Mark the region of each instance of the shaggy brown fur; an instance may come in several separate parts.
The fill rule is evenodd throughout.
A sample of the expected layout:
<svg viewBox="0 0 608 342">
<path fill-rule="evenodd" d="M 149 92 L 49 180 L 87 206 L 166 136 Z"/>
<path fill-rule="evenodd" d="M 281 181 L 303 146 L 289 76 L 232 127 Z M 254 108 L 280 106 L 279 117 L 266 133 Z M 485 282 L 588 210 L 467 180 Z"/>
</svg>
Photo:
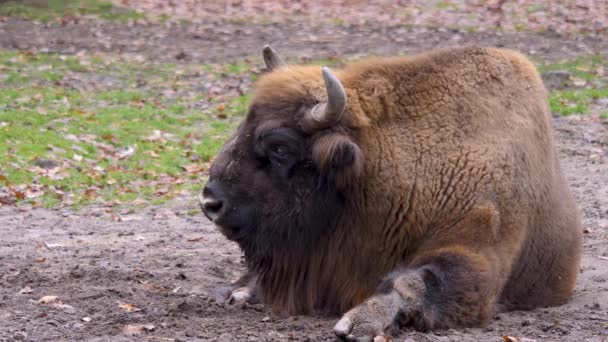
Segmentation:
<svg viewBox="0 0 608 342">
<path fill-rule="evenodd" d="M 315 132 L 304 132 L 299 122 L 308 108 L 327 99 L 319 66 L 290 66 L 267 73 L 257 83 L 250 111 L 233 139 L 224 148 L 212 166 L 210 184 L 221 190 L 239 218 L 216 223 L 244 249 L 250 270 L 258 274 L 257 283 L 262 300 L 280 310 L 301 314 L 317 308 L 343 313 L 376 293 L 371 303 L 390 308 L 420 329 L 483 325 L 498 307 L 511 310 L 562 304 L 569 300 L 579 268 L 581 233 L 579 214 L 557 160 L 545 88 L 532 64 L 520 54 L 507 50 L 471 47 L 436 51 L 412 57 L 366 60 L 335 73 L 347 92 L 348 105 L 340 124 Z M 275 146 L 284 144 L 289 152 L 288 159 L 274 160 Z"/>
</svg>

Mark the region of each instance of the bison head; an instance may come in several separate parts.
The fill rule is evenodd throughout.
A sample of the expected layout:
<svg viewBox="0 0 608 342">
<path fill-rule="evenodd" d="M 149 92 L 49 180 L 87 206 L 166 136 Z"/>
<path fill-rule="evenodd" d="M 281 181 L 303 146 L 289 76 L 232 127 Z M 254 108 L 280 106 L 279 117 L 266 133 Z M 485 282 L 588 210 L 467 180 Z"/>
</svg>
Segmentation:
<svg viewBox="0 0 608 342">
<path fill-rule="evenodd" d="M 229 239 L 236 241 L 249 257 L 263 263 L 271 263 L 272 254 L 295 255 L 309 253 L 315 242 L 330 233 L 343 214 L 348 189 L 354 185 L 361 171 L 363 159 L 361 150 L 356 143 L 356 133 L 349 124 L 350 116 L 346 92 L 341 82 L 328 68 L 287 66 L 274 50 L 266 45 L 263 55 L 268 71 L 256 84 L 256 91 L 246 117 L 232 138 L 226 142 L 211 166 L 209 180 L 200 196 L 200 202 L 205 215 L 216 224 Z"/>
</svg>

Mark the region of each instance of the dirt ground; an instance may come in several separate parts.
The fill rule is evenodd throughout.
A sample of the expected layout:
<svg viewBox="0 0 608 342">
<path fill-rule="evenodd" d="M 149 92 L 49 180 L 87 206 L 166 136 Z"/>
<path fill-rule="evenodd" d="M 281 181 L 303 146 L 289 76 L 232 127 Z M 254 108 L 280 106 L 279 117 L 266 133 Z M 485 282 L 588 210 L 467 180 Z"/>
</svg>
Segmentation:
<svg viewBox="0 0 608 342">
<path fill-rule="evenodd" d="M 214 296 L 213 289 L 237 277 L 243 269 L 240 251 L 218 233 L 197 210 L 196 198 L 185 197 L 160 207 L 150 207 L 140 212 L 108 212 L 107 208 L 90 207 L 77 212 L 66 209 L 51 210 L 22 207 L 0 207 L 0 341 L 334 341 L 331 328 L 338 317 L 314 316 L 282 317 L 273 315 L 262 305 L 227 305 Z M 549 33 L 475 33 L 391 27 L 351 26 L 341 28 L 318 26 L 303 28 L 303 24 L 267 25 L 218 24 L 181 26 L 165 25 L 126 26 L 121 24 L 96 23 L 47 26 L 17 19 L 6 19 L 0 23 L 0 48 L 73 53 L 81 50 L 137 53 L 151 59 L 214 62 L 255 55 L 264 43 L 273 43 L 285 56 L 310 57 L 409 53 L 436 47 L 476 42 L 482 45 L 507 46 L 548 60 L 608 49 L 608 38 L 567 38 Z M 555 124 L 561 161 L 581 210 L 585 232 L 584 251 L 579 281 L 573 300 L 564 306 L 523 312 L 498 313 L 488 327 L 423 333 L 404 330 L 395 341 L 503 341 L 502 335 L 522 337 L 539 341 L 608 341 L 608 122 L 593 116 L 555 117 Z"/>
<path fill-rule="evenodd" d="M 201 23 L 188 25 L 178 23 L 130 25 L 102 22 L 87 22 L 62 25 L 49 25 L 11 18 L 0 20 L 0 47 L 14 49 L 71 54 L 81 51 L 140 54 L 154 60 L 172 61 L 223 62 L 250 56 L 258 57 L 264 44 L 270 44 L 286 57 L 316 58 L 337 56 L 386 55 L 413 53 L 434 48 L 472 44 L 512 48 L 548 61 L 585 54 L 608 51 L 608 35 L 596 37 L 590 36 L 573 36 L 568 38 L 552 32 L 469 32 L 458 30 L 424 28 L 406 28 L 402 26 L 390 26 L 366 24 L 337 26 L 301 22 L 274 24 Z"/>
</svg>

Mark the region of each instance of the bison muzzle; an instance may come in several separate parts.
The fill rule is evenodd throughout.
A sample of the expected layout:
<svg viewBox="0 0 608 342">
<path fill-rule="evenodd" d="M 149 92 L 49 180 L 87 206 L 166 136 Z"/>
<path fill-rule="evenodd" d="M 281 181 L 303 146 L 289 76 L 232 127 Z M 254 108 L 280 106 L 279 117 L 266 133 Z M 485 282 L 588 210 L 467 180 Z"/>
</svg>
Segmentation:
<svg viewBox="0 0 608 342">
<path fill-rule="evenodd" d="M 316 310 L 344 314 L 333 330 L 339 337 L 349 340 L 383 340 L 396 326 L 409 325 L 419 330 L 482 325 L 498 310 L 526 309 L 566 303 L 571 296 L 580 263 L 581 227 L 578 211 L 557 159 L 546 90 L 534 67 L 524 56 L 510 50 L 470 47 L 440 50 L 417 56 L 363 60 L 334 73 L 327 68 L 288 65 L 268 46 L 263 55 L 268 70 L 257 82 L 248 113 L 232 138 L 222 148 L 211 167 L 209 181 L 201 195 L 201 205 L 208 218 L 244 251 L 248 272 L 232 286 L 231 301 L 259 299 L 276 310 L 298 315 Z"/>
</svg>

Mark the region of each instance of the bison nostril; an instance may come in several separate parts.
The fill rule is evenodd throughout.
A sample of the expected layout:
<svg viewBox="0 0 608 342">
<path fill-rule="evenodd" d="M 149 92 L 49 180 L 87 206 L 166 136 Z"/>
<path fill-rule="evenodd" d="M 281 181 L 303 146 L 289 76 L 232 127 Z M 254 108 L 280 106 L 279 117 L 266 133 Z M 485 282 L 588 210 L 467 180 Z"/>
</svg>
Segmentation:
<svg viewBox="0 0 608 342">
<path fill-rule="evenodd" d="M 205 215 L 212 221 L 216 221 L 223 214 L 225 205 L 226 204 L 224 200 L 223 193 L 219 188 L 217 183 L 213 182 L 209 182 L 204 188 L 200 195 L 199 199 L 202 210 Z"/>
<path fill-rule="evenodd" d="M 204 213 L 211 221 L 215 221 L 220 215 L 223 207 L 223 201 L 210 197 L 203 197 L 201 200 L 201 206 Z"/>
<path fill-rule="evenodd" d="M 223 205 L 222 201 L 217 200 L 213 199 L 207 199 L 203 201 L 203 206 L 205 211 L 212 213 L 218 213 L 221 209 Z"/>
</svg>

